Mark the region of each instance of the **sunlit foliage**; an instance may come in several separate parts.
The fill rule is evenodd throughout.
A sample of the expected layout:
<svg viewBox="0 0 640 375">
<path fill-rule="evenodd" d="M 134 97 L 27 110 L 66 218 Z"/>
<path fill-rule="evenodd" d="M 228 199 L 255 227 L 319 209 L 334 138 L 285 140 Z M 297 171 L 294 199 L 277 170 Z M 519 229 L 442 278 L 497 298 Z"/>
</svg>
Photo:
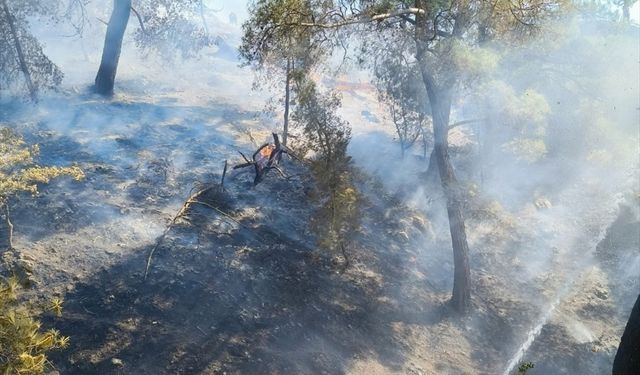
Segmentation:
<svg viewBox="0 0 640 375">
<path fill-rule="evenodd" d="M 19 287 L 18 280 L 11 278 L 5 281 L 0 280 L 0 373 L 4 375 L 30 375 L 43 373 L 48 363 L 46 355 L 49 351 L 66 347 L 69 342 L 69 337 L 64 336 L 54 329 L 43 331 L 40 322 L 34 318 L 34 314 L 24 303 L 18 301 L 17 291 Z M 59 316 L 62 311 L 62 301 L 55 298 L 47 309 Z"/>
<path fill-rule="evenodd" d="M 25 192 L 37 195 L 39 183 L 46 183 L 55 178 L 63 176 L 70 176 L 76 180 L 81 180 L 84 176 L 82 170 L 76 166 L 67 167 L 49 166 L 40 166 L 34 163 L 39 151 L 38 145 L 27 146 L 22 137 L 13 130 L 9 128 L 0 128 L 0 205 L 4 205 L 9 197 L 20 192 Z"/>
</svg>

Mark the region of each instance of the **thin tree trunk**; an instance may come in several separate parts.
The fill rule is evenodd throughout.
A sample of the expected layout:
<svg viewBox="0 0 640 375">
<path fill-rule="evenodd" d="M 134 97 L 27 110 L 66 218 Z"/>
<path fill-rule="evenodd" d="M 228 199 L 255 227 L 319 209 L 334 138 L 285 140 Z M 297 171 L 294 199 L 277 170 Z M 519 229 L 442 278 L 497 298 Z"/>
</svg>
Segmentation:
<svg viewBox="0 0 640 375">
<path fill-rule="evenodd" d="M 205 0 L 200 0 L 199 3 L 199 10 L 200 14 L 204 29 L 206 34 L 209 35 L 209 31 L 206 20 L 204 12 L 204 6 L 203 1 Z"/>
<path fill-rule="evenodd" d="M 478 146 L 477 160 L 479 168 L 480 185 L 481 189 L 484 185 L 484 141 L 483 136 L 479 133 L 481 132 L 480 128 L 488 123 L 489 119 L 487 119 L 485 123 L 477 123 L 475 128 L 476 142 Z"/>
<path fill-rule="evenodd" d="M 627 24 L 631 23 L 630 22 L 630 7 L 633 5 L 634 1 L 632 0 L 623 0 L 622 4 L 623 18 L 623 22 Z"/>
<path fill-rule="evenodd" d="M 287 58 L 286 78 L 285 91 L 285 104 L 284 117 L 283 140 L 283 145 L 285 146 L 287 145 L 288 131 L 289 120 L 290 100 L 290 85 L 292 65 L 292 58 Z"/>
<path fill-rule="evenodd" d="M 3 7 L 12 35 L 18 58 L 21 71 L 22 71 L 26 81 L 30 96 L 33 101 L 37 101 L 37 92 L 30 73 L 23 51 L 19 38 L 13 16 L 10 11 L 6 0 L 2 0 Z"/>
<path fill-rule="evenodd" d="M 423 158 L 427 159 L 426 158 L 427 154 L 427 149 L 428 143 L 427 145 L 426 131 L 424 128 L 422 131 L 421 137 L 422 135 L 423 149 Z"/>
<path fill-rule="evenodd" d="M 614 360 L 612 374 L 615 375 L 633 375 L 640 374 L 640 295 L 639 295 L 632 310 L 624 332 L 621 338 L 621 341 Z"/>
<path fill-rule="evenodd" d="M 13 242 L 13 237 L 14 227 L 10 219 L 10 213 L 9 202 L 8 200 L 4 202 L 5 212 L 5 220 L 7 227 L 7 250 L 12 250 L 14 249 Z"/>
<path fill-rule="evenodd" d="M 131 0 L 114 0 L 114 7 L 107 29 L 103 50 L 101 64 L 95 79 L 95 92 L 105 96 L 113 96 L 114 85 L 121 49 L 123 39 L 131 11 Z"/>
<path fill-rule="evenodd" d="M 434 154 L 439 172 L 441 184 L 445 194 L 454 261 L 454 283 L 451 301 L 453 308 L 460 313 L 466 313 L 471 307 L 470 286 L 470 270 L 468 256 L 469 251 L 464 220 L 462 213 L 462 195 L 450 159 L 448 147 L 448 140 L 449 120 L 451 105 L 452 89 L 448 86 L 444 88 L 439 86 L 429 70 L 428 64 L 425 60 L 426 52 L 425 38 L 427 38 L 427 20 L 425 14 L 417 14 L 416 19 L 416 35 L 417 57 L 424 85 L 427 92 L 432 113 L 434 136 Z M 416 8 L 426 9 L 425 0 L 415 0 Z"/>
</svg>

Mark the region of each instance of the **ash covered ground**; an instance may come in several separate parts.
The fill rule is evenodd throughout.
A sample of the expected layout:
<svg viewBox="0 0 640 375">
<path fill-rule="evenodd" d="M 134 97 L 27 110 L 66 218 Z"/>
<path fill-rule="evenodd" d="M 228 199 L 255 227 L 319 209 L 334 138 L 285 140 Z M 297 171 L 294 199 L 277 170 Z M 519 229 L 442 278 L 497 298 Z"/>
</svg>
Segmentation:
<svg viewBox="0 0 640 375">
<path fill-rule="evenodd" d="M 75 103 L 72 113 L 60 107 L 70 99 L 56 96 L 34 113 L 28 106 L 11 112 L 7 120 L 41 148 L 41 160 L 50 163 L 78 163 L 88 176 L 84 182 L 60 181 L 44 188 L 38 199 L 24 198 L 13 206 L 17 248 L 22 262 L 29 265 L 35 286 L 29 293 L 43 297 L 53 292 L 66 298 L 64 318 L 49 322 L 73 339 L 70 348 L 51 356 L 60 374 L 246 373 L 451 374 L 501 373 L 538 323 L 541 333 L 521 357 L 536 363 L 535 373 L 597 373 L 609 369 L 637 282 L 633 259 L 617 259 L 615 247 L 637 248 L 637 215 L 632 206 L 612 207 L 590 206 L 580 212 L 554 207 L 538 208 L 532 202 L 513 214 L 494 202 L 474 201 L 470 213 L 471 268 L 474 281 L 474 311 L 469 317 L 459 318 L 446 306 L 451 286 L 452 262 L 446 229 L 429 215 L 442 209 L 437 192 L 429 209 L 417 207 L 408 192 L 395 191 L 364 165 L 357 181 L 364 198 L 362 229 L 348 250 L 350 264 L 345 270 L 343 256 L 319 251 L 309 223 L 315 210 L 309 198 L 312 182 L 305 166 L 292 159 L 284 160 L 287 180 L 274 173 L 263 183 L 253 188 L 251 171 L 229 173 L 223 190 L 216 189 L 202 200 L 226 213 L 197 204 L 172 228 L 154 254 L 146 281 L 142 278 L 149 253 L 194 186 L 219 182 L 224 160 L 240 161 L 237 150 L 248 152 L 255 148 L 251 139 L 267 139 L 270 130 L 259 126 L 252 114 L 227 103 L 192 105 L 164 98 L 155 103 L 129 96 L 110 103 L 89 96 Z M 527 261 L 528 252 L 548 254 L 539 266 Z M 579 195 L 569 189 L 553 200 L 565 201 Z M 619 277 L 619 264 L 631 265 L 627 277 Z M 597 263 L 575 261 L 593 255 Z"/>
<path fill-rule="evenodd" d="M 87 175 L 83 182 L 56 181 L 42 188 L 38 198 L 25 197 L 12 204 L 17 261 L 31 271 L 29 295 L 44 300 L 53 293 L 66 299 L 63 317 L 44 321 L 72 338 L 70 347 L 49 357 L 61 374 L 502 374 L 523 360 L 536 363 L 530 374 L 597 374 L 609 372 L 626 319 L 640 287 L 638 198 L 627 194 L 629 181 L 606 181 L 588 172 L 564 184 L 559 183 L 507 205 L 494 195 L 473 197 L 467 207 L 474 312 L 462 318 L 447 307 L 452 285 L 453 259 L 441 192 L 425 189 L 419 181 L 426 166 L 420 159 L 400 161 L 390 129 L 382 129 L 383 111 L 371 86 L 347 78 L 335 84 L 344 90 L 343 114 L 354 128 L 350 152 L 359 171 L 355 182 L 362 195 L 361 229 L 348 248 L 348 266 L 342 255 L 320 251 L 310 224 L 314 216 L 313 182 L 305 165 L 287 157 L 282 164 L 288 179 L 273 173 L 255 188 L 250 170 L 229 173 L 223 189 L 214 189 L 177 221 L 153 254 L 147 278 L 143 278 L 149 254 L 194 187 L 219 183 L 224 161 L 241 162 L 238 152 L 250 153 L 280 126 L 260 119 L 261 95 L 251 93 L 251 80 L 233 59 L 215 53 L 202 59 L 216 67 L 204 73 L 203 61 L 185 62 L 184 68 L 167 77 L 170 68 L 139 62 L 131 46 L 126 45 L 115 99 L 105 100 L 88 93 L 79 82 L 91 82 L 98 55 L 62 62 L 70 76 L 63 90 L 43 97 L 39 104 L 2 103 L 1 122 L 18 130 L 28 142 L 40 144 L 40 163 L 66 165 L 77 163 Z M 471 134 L 456 129 L 451 136 L 453 155 L 463 177 L 474 145 Z M 368 157 L 373 147 L 380 152 L 382 164 Z"/>
</svg>

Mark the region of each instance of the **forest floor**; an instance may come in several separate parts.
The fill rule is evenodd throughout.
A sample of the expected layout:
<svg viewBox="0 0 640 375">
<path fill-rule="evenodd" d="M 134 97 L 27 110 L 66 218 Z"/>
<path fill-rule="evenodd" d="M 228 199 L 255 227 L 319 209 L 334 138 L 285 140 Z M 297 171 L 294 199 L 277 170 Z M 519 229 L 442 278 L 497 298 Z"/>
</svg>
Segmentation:
<svg viewBox="0 0 640 375">
<path fill-rule="evenodd" d="M 638 212 L 622 213 L 610 231 L 605 231 L 619 215 L 606 190 L 590 189 L 591 182 L 544 192 L 549 204 L 538 204 L 535 196 L 517 207 L 504 207 L 494 198 L 477 195 L 466 209 L 473 287 L 473 312 L 467 316 L 457 316 L 448 306 L 454 268 L 440 192 L 419 182 L 426 163 L 415 160 L 399 161 L 390 130 L 379 131 L 382 109 L 375 105 L 375 93 L 342 82 L 344 113 L 354 127 L 351 151 L 359 171 L 356 181 L 362 196 L 360 232 L 347 248 L 348 268 L 341 255 L 319 250 L 310 224 L 314 214 L 313 183 L 305 167 L 291 158 L 283 162 L 287 180 L 274 173 L 254 188 L 250 171 L 229 174 L 223 189 L 215 189 L 173 226 L 153 256 L 146 281 L 144 275 L 149 253 L 195 186 L 219 183 L 224 162 L 241 162 L 238 151 L 248 154 L 269 137 L 273 128 L 258 121 L 259 99 L 242 94 L 248 85 L 218 93 L 218 97 L 190 96 L 172 86 L 123 79 L 117 96 L 110 102 L 75 89 L 44 98 L 38 105 L 7 103 L 0 104 L 1 125 L 17 128 L 29 143 L 40 144 L 42 165 L 78 164 L 87 176 L 83 182 L 60 180 L 43 187 L 38 197 L 25 196 L 12 203 L 16 251 L 17 262 L 32 270 L 27 297 L 44 301 L 54 294 L 65 298 L 62 318 L 45 317 L 45 323 L 72 337 L 70 347 L 49 357 L 61 374 L 501 374 L 513 357 L 536 363 L 530 374 L 608 373 L 630 308 L 640 285 L 640 254 L 618 260 L 617 249 L 638 249 Z M 469 141 L 462 131 L 451 135 L 457 166 L 463 166 Z M 241 71 L 230 69 L 202 85 L 220 87 L 241 80 Z M 517 355 L 530 336 L 532 345 Z M 371 159 L 372 148 L 380 157 Z"/>
</svg>

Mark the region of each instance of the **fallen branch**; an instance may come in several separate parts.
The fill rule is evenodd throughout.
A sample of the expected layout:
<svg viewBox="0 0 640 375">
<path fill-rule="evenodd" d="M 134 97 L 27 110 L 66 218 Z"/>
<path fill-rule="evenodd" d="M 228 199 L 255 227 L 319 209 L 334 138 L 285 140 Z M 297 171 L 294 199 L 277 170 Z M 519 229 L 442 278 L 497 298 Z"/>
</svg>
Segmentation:
<svg viewBox="0 0 640 375">
<path fill-rule="evenodd" d="M 213 185 L 206 188 L 200 190 L 195 193 L 191 194 L 187 200 L 183 204 L 181 208 L 178 212 L 173 218 L 165 229 L 163 233 L 157 240 L 155 245 L 150 252 L 147 260 L 143 280 L 146 280 L 151 263 L 153 255 L 158 248 L 162 243 L 164 239 L 169 232 L 175 224 L 179 218 L 181 218 L 186 212 L 194 201 L 205 193 L 213 189 L 217 185 Z"/>
<path fill-rule="evenodd" d="M 253 228 L 246 226 L 229 214 L 220 209 L 219 208 L 208 203 L 196 200 L 193 200 L 188 203 L 193 204 L 199 204 L 212 209 L 221 215 L 222 215 L 227 218 L 234 222 L 239 226 L 250 231 L 253 231 Z M 254 234 L 261 242 L 262 243 L 266 243 L 267 241 L 261 236 L 255 233 Z"/>
<path fill-rule="evenodd" d="M 143 280 L 146 280 L 151 263 L 153 255 L 163 242 L 166 236 L 176 223 L 178 219 L 182 218 L 193 204 L 198 204 L 212 209 L 221 215 L 229 219 L 241 227 L 250 231 L 254 229 L 243 224 L 228 213 L 213 205 L 198 199 L 208 192 L 217 187 L 217 185 L 211 185 L 195 192 L 191 191 L 189 196 L 180 209 L 165 229 L 162 235 L 157 239 L 156 243 L 150 252 L 147 259 Z M 261 243 L 266 243 L 265 239 L 256 233 L 254 233 Z M 222 184 L 224 181 L 224 175 L 226 174 L 227 164 L 225 161 L 225 169 L 223 173 L 223 176 L 220 187 L 222 188 Z"/>
<path fill-rule="evenodd" d="M 199 204 L 212 209 L 219 213 L 220 214 L 230 219 L 236 223 L 237 224 L 243 226 L 240 222 L 227 213 L 218 208 L 217 207 L 205 202 L 196 200 L 190 200 L 186 202 L 189 204 Z"/>
<path fill-rule="evenodd" d="M 278 171 L 282 178 L 288 179 L 287 178 L 287 177 L 285 173 L 277 166 L 275 166 L 271 168 L 274 169 L 277 171 Z"/>
</svg>

